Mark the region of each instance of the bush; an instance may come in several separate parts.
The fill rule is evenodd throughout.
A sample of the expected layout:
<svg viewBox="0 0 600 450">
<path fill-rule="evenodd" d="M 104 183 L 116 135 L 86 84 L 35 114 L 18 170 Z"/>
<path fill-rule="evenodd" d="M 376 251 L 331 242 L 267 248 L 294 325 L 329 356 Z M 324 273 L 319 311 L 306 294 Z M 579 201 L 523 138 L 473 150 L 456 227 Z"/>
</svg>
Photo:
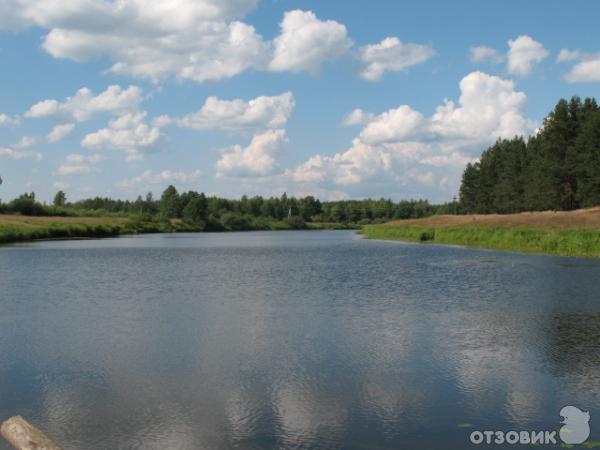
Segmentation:
<svg viewBox="0 0 600 450">
<path fill-rule="evenodd" d="M 230 212 L 224 213 L 221 218 L 221 222 L 225 228 L 230 231 L 237 231 L 252 230 L 252 217 L 248 215 L 243 215 L 236 213 Z"/>
<path fill-rule="evenodd" d="M 40 216 L 45 215 L 44 207 L 40 203 L 35 200 L 35 193 L 28 194 L 26 193 L 11 201 L 8 206 L 9 211 L 20 214 L 30 216 Z"/>
<path fill-rule="evenodd" d="M 291 229 L 295 229 L 297 230 L 302 229 L 306 229 L 307 227 L 306 222 L 299 216 L 294 216 L 287 219 L 287 222 Z"/>
<path fill-rule="evenodd" d="M 218 218 L 211 214 L 208 217 L 203 231 L 214 232 L 224 231 L 225 229 L 224 225 L 222 223 Z"/>
<path fill-rule="evenodd" d="M 419 241 L 424 242 L 429 241 L 433 241 L 435 238 L 435 232 L 431 230 L 432 231 L 425 231 L 421 232 L 419 237 Z"/>
<path fill-rule="evenodd" d="M 265 217 L 261 216 L 254 218 L 254 219 L 252 223 L 252 229 L 255 230 L 271 230 L 272 228 L 272 221 Z"/>
</svg>

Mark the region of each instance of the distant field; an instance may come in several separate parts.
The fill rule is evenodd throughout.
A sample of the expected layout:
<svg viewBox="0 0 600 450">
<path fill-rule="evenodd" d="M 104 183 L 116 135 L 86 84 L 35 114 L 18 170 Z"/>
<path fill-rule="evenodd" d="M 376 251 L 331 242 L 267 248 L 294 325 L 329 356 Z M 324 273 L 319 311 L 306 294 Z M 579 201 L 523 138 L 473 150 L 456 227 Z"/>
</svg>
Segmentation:
<svg viewBox="0 0 600 450">
<path fill-rule="evenodd" d="M 462 216 L 450 215 L 442 215 L 419 219 L 396 221 L 386 223 L 385 226 L 399 226 L 414 225 L 436 227 L 449 227 L 479 225 L 506 227 L 528 227 L 546 229 L 562 229 L 595 228 L 600 230 L 600 207 L 566 212 L 558 212 L 548 211 L 501 215 L 497 214 L 483 215 L 466 215 Z"/>
<path fill-rule="evenodd" d="M 389 222 L 381 225 L 367 225 L 362 230 L 367 238 L 464 245 L 474 247 L 569 256 L 600 257 L 600 207 L 594 208 L 569 212 L 537 212 L 506 215 L 478 215 L 456 216 L 443 215 L 420 219 Z"/>
</svg>

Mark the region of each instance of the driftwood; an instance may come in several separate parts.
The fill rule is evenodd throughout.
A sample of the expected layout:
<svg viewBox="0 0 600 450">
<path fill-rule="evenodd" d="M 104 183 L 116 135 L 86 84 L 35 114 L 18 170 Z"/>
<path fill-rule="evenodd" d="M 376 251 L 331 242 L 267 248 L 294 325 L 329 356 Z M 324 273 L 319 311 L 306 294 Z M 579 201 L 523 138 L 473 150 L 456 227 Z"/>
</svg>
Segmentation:
<svg viewBox="0 0 600 450">
<path fill-rule="evenodd" d="M 1 426 L 0 431 L 3 437 L 13 446 L 18 450 L 62 450 L 59 446 L 54 443 L 50 439 L 20 416 L 15 416 L 5 421 Z"/>
</svg>

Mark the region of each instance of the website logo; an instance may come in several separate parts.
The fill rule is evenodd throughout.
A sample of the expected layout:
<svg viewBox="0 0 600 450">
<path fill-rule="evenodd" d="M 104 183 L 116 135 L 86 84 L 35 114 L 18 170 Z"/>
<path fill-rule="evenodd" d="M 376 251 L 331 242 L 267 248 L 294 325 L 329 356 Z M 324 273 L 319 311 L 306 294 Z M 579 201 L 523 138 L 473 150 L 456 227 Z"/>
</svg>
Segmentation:
<svg viewBox="0 0 600 450">
<path fill-rule="evenodd" d="M 560 439 L 567 444 L 580 444 L 586 441 L 590 434 L 590 429 L 589 425 L 590 417 L 589 412 L 582 412 L 579 408 L 572 406 L 566 406 L 560 410 L 560 415 L 563 419 L 562 423 L 563 425 L 559 431 Z"/>
<path fill-rule="evenodd" d="M 558 431 L 542 430 L 536 431 L 524 430 L 496 431 L 492 430 L 478 431 L 473 431 L 470 435 L 470 442 L 475 445 L 486 444 L 493 444 L 500 445 L 505 444 L 540 445 L 558 444 L 557 433 L 564 444 L 575 445 L 584 443 L 590 437 L 590 425 L 589 427 L 590 416 L 589 412 L 585 412 L 574 406 L 565 406 L 560 410 L 561 422 L 563 425 Z"/>
</svg>

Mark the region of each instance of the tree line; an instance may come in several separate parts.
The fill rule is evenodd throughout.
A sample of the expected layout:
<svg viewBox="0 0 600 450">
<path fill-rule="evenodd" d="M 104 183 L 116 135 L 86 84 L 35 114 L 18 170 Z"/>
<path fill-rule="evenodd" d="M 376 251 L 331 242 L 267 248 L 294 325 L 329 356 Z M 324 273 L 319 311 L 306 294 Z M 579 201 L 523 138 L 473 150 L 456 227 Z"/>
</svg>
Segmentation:
<svg viewBox="0 0 600 450">
<path fill-rule="evenodd" d="M 557 210 L 566 211 L 600 205 L 600 109 L 595 99 L 587 98 L 583 101 L 575 96 L 569 101 L 561 99 L 551 113 L 547 116 L 538 132 L 527 140 L 521 137 L 500 140 L 483 152 L 479 161 L 468 165 L 464 171 L 460 188 L 460 211 L 464 213 L 513 213 L 525 211 Z"/>
<path fill-rule="evenodd" d="M 308 222 L 351 224 L 381 223 L 390 220 L 421 218 L 437 214 L 507 213 L 547 210 L 570 210 L 600 205 L 600 108 L 595 99 L 587 98 L 583 101 L 575 96 L 569 101 L 561 99 L 536 134 L 526 140 L 522 137 L 500 140 L 483 152 L 479 161 L 467 165 L 462 176 L 458 201 L 437 205 L 430 204 L 427 200 L 404 200 L 395 202 L 390 199 L 371 199 L 322 202 L 312 196 L 298 198 L 284 194 L 279 197 L 245 196 L 235 200 L 206 195 L 197 191 L 178 192 L 174 186 L 168 186 L 158 200 L 150 193 L 133 201 L 98 197 L 69 202 L 64 191 L 58 191 L 52 205 L 41 204 L 32 193 L 26 193 L 7 203 L 0 202 L 0 213 L 16 213 L 26 215 L 97 215 L 124 215 L 161 220 L 178 219 L 199 229 L 215 230 L 226 229 L 267 229 L 272 222 L 285 222 L 295 228 L 301 228 Z"/>
<path fill-rule="evenodd" d="M 374 199 L 331 201 L 322 201 L 312 196 L 297 198 L 284 193 L 281 197 L 244 196 L 240 199 L 229 199 L 206 195 L 202 192 L 192 191 L 180 192 L 173 186 L 168 186 L 156 200 L 151 192 L 132 201 L 98 197 L 69 202 L 64 191 L 57 192 L 52 205 L 43 204 L 37 201 L 34 193 L 26 193 L 7 203 L 0 202 L 0 213 L 15 213 L 25 215 L 81 216 L 85 215 L 104 216 L 129 216 L 151 220 L 167 220 L 176 219 L 200 229 L 215 231 L 222 230 L 269 229 L 276 221 L 292 228 L 303 228 L 307 223 L 363 224 L 384 222 L 388 220 L 418 218 L 456 211 L 457 204 L 432 205 L 427 200 L 404 200 L 395 202 L 390 199 Z"/>
</svg>

